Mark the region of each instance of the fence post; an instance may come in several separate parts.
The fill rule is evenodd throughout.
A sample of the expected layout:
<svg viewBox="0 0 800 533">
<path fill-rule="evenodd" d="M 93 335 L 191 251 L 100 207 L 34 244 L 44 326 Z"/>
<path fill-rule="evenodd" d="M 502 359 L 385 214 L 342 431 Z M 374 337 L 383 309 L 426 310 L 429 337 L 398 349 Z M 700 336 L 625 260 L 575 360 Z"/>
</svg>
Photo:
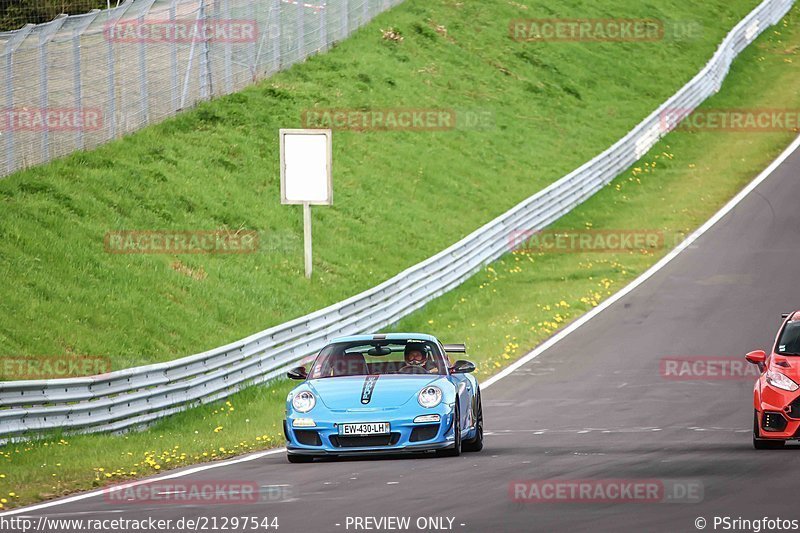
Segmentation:
<svg viewBox="0 0 800 533">
<path fill-rule="evenodd" d="M 233 92 L 232 65 L 232 42 L 229 34 L 224 43 L 224 81 L 225 93 L 229 94 Z M 231 20 L 229 0 L 222 0 L 222 8 L 224 21 L 221 21 L 222 27 L 231 27 Z"/>
<path fill-rule="evenodd" d="M 344 40 L 348 36 L 350 32 L 349 27 L 349 13 L 350 7 L 349 0 L 342 0 L 341 15 L 341 20 L 340 24 L 343 32 L 341 36 L 340 40 Z"/>
<path fill-rule="evenodd" d="M 249 22 L 255 25 L 256 35 L 252 42 L 248 43 L 248 53 L 251 79 L 254 83 L 257 79 L 258 65 L 257 47 L 262 38 L 261 34 L 262 30 L 262 25 L 258 20 L 257 13 L 258 15 L 257 5 L 263 5 L 263 3 L 249 2 L 250 12 L 249 10 L 250 16 Z"/>
<path fill-rule="evenodd" d="M 139 43 L 139 60 L 140 104 L 140 109 L 142 117 L 141 127 L 149 123 L 149 90 L 148 81 L 147 44 L 146 39 L 141 39 Z M 143 26 L 146 20 L 146 17 L 155 0 L 145 0 L 136 7 L 141 7 L 141 11 L 137 19 L 139 26 Z"/>
<path fill-rule="evenodd" d="M 5 64 L 6 85 L 5 88 L 5 107 L 4 112 L 7 115 L 6 120 L 8 127 L 7 131 L 2 132 L 5 137 L 6 158 L 7 172 L 10 174 L 16 169 L 14 143 L 14 129 L 13 124 L 8 124 L 8 118 L 13 111 L 14 82 L 13 75 L 13 57 L 14 53 L 24 40 L 31 32 L 34 26 L 33 24 L 28 24 L 16 31 L 6 43 L 4 53 L 6 59 Z"/>
<path fill-rule="evenodd" d="M 171 97 L 172 103 L 171 107 L 172 113 L 176 113 L 179 108 L 179 79 L 177 54 L 178 44 L 178 38 L 173 39 L 170 54 L 170 75 Z M 170 21 L 170 25 L 174 32 L 177 30 L 176 17 L 177 19 L 177 6 L 178 0 L 172 0 L 169 11 Z"/>
<path fill-rule="evenodd" d="M 85 119 L 85 114 L 83 114 L 82 85 L 82 79 L 81 66 L 82 62 L 81 51 L 81 44 L 80 40 L 83 33 L 100 13 L 100 9 L 94 9 L 87 14 L 82 16 L 81 22 L 73 28 L 72 44 L 73 48 L 73 79 L 76 109 Z M 85 123 L 82 122 L 80 127 L 76 131 L 76 148 L 80 150 L 84 148 L 84 133 Z"/>
<path fill-rule="evenodd" d="M 269 13 L 274 13 L 274 15 L 269 17 L 268 29 L 273 33 L 272 40 L 273 44 L 272 48 L 273 54 L 273 64 L 276 71 L 281 70 L 283 57 L 282 52 L 282 28 L 281 24 L 282 16 L 282 7 L 281 0 L 273 0 L 273 6 Z"/>
<path fill-rule="evenodd" d="M 39 39 L 38 44 L 39 48 L 40 76 L 40 113 L 46 113 L 49 106 L 49 96 L 47 56 L 48 44 L 55 34 L 65 22 L 67 15 L 62 14 L 57 16 L 53 21 L 42 26 L 38 34 Z M 47 120 L 43 120 L 41 141 L 42 157 L 41 161 L 48 161 L 50 157 L 49 128 Z"/>
<path fill-rule="evenodd" d="M 323 52 L 328 49 L 329 42 L 328 41 L 327 4 L 322 4 L 318 11 L 319 17 L 320 39 L 319 51 Z"/>
<path fill-rule="evenodd" d="M 297 55 L 296 62 L 299 62 L 307 56 L 306 49 L 305 22 L 305 8 L 300 0 L 295 4 L 297 11 Z"/>
<path fill-rule="evenodd" d="M 116 104 L 116 79 L 115 75 L 114 38 L 116 24 L 132 4 L 132 0 L 128 0 L 118 7 L 106 12 L 107 17 L 106 26 L 104 32 L 107 44 L 108 95 L 109 101 L 108 105 L 109 109 L 107 115 L 108 116 L 109 130 L 108 140 L 114 139 L 117 133 Z"/>
<path fill-rule="evenodd" d="M 198 28 L 202 33 L 201 57 L 199 61 L 200 65 L 199 74 L 200 96 L 201 100 L 205 100 L 209 98 L 212 92 L 209 65 L 209 46 L 205 28 L 207 23 L 206 4 L 206 0 L 200 0 L 200 6 Z"/>
</svg>

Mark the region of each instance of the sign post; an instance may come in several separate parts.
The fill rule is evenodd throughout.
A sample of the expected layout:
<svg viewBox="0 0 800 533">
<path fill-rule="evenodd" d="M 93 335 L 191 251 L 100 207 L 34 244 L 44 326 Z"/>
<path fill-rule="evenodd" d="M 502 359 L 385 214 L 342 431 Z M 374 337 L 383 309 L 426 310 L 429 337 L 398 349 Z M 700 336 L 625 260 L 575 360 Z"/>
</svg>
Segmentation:
<svg viewBox="0 0 800 533">
<path fill-rule="evenodd" d="M 281 203 L 285 205 L 303 204 L 304 236 L 304 254 L 305 274 L 310 280 L 312 273 L 312 232 L 311 205 L 332 205 L 332 130 L 294 129 L 280 129 L 280 138 Z"/>
</svg>

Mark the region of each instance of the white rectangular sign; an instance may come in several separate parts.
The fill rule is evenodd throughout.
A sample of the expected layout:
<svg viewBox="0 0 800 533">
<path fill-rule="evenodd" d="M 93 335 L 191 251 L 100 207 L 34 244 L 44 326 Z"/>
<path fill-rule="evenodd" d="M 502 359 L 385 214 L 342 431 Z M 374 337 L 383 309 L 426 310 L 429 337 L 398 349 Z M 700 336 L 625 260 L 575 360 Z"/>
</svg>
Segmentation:
<svg viewBox="0 0 800 533">
<path fill-rule="evenodd" d="M 332 205 L 332 137 L 331 130 L 280 129 L 281 179 L 281 204 L 287 204 Z"/>
</svg>

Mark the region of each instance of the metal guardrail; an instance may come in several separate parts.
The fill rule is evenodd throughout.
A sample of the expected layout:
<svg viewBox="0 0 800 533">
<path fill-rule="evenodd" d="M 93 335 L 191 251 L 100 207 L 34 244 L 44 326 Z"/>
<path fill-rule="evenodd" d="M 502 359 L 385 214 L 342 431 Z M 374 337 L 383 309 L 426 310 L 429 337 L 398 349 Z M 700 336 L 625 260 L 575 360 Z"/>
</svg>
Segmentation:
<svg viewBox="0 0 800 533">
<path fill-rule="evenodd" d="M 733 28 L 707 64 L 693 79 L 613 146 L 587 163 L 436 255 L 402 272 L 376 287 L 329 307 L 266 330 L 226 346 L 170 362 L 122 370 L 99 376 L 72 379 L 0 382 L 0 439 L 9 440 L 49 430 L 92 432 L 127 429 L 200 404 L 223 398 L 244 387 L 269 380 L 283 372 L 293 363 L 316 352 L 334 337 L 377 330 L 396 321 L 460 284 L 483 266 L 509 251 L 509 236 L 513 231 L 543 229 L 592 195 L 648 152 L 661 137 L 675 127 L 678 118 L 672 110 L 691 111 L 720 88 L 734 58 L 768 27 L 777 23 L 793 5 L 794 0 L 766 0 Z"/>
</svg>

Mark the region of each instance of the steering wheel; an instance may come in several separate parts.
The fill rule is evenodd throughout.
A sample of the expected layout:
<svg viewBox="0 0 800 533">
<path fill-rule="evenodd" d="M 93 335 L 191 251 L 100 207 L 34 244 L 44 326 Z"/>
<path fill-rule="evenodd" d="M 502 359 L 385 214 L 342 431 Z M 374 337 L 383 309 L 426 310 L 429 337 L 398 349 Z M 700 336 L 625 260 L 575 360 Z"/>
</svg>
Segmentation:
<svg viewBox="0 0 800 533">
<path fill-rule="evenodd" d="M 428 372 L 423 366 L 406 365 L 399 369 L 398 373 L 407 374 L 428 374 Z"/>
</svg>

